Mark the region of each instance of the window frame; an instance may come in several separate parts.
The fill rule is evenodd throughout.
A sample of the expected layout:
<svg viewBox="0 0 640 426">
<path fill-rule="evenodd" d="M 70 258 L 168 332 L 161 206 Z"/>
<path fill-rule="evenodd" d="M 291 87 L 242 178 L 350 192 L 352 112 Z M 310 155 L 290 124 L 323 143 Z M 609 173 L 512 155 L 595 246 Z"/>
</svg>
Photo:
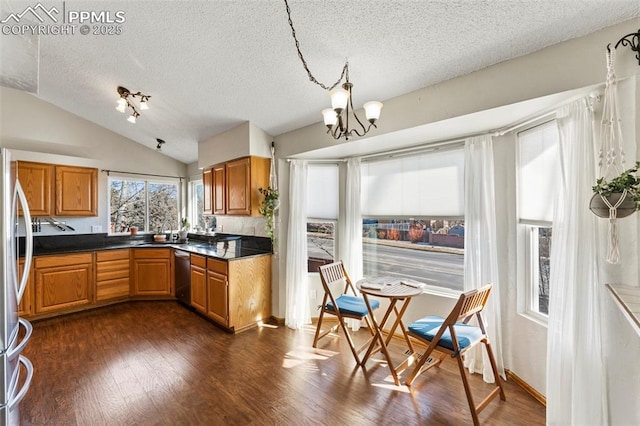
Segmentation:
<svg viewBox="0 0 640 426">
<path fill-rule="evenodd" d="M 145 230 L 138 230 L 138 234 L 146 234 L 155 233 L 150 229 L 149 206 L 149 184 L 168 184 L 176 186 L 176 210 L 177 214 L 176 231 L 180 229 L 182 191 L 183 191 L 181 182 L 179 178 L 174 179 L 166 178 L 157 178 L 149 179 L 148 176 L 136 176 L 125 174 L 112 174 L 107 177 L 107 201 L 108 223 L 108 235 L 128 235 L 128 231 L 111 233 L 111 182 L 115 180 L 144 182 L 144 196 L 145 210 L 144 214 L 145 222 Z"/>
<path fill-rule="evenodd" d="M 548 324 L 548 314 L 540 313 L 539 308 L 538 292 L 540 280 L 539 272 L 540 268 L 539 235 L 539 228 L 553 228 L 553 221 L 530 219 L 523 219 L 520 209 L 520 193 L 521 167 L 520 154 L 521 144 L 519 135 L 532 130 L 538 127 L 550 125 L 554 122 L 557 130 L 557 118 L 553 117 L 540 120 L 515 133 L 515 161 L 516 167 L 515 171 L 516 185 L 515 185 L 517 250 L 516 262 L 517 274 L 517 313 L 522 316 L 546 328 Z"/>
<path fill-rule="evenodd" d="M 200 231 L 200 227 L 197 208 L 197 193 L 196 186 L 201 185 L 204 189 L 203 178 L 198 179 L 190 179 L 188 187 L 188 198 L 187 202 L 188 208 L 187 216 L 189 220 L 191 226 L 191 230 L 194 231 L 197 226 Z"/>
<path fill-rule="evenodd" d="M 520 314 L 533 320 L 538 323 L 546 326 L 548 323 L 548 315 L 539 311 L 539 293 L 540 273 L 539 228 L 549 228 L 553 229 L 552 223 L 544 221 L 522 221 L 518 224 L 521 229 L 521 236 L 523 248 L 523 256 L 521 263 L 523 271 L 522 284 L 521 288 L 523 295 L 519 308 Z"/>
<path fill-rule="evenodd" d="M 328 223 L 333 225 L 333 262 L 337 261 L 336 260 L 338 247 L 338 219 L 331 219 L 315 218 L 307 217 L 306 222 L 307 228 L 310 223 Z M 307 273 L 313 275 L 319 275 L 319 272 L 308 271 L 308 266 L 307 269 Z M 309 242 L 309 237 L 307 232 L 307 245 Z M 307 261 L 309 261 L 309 253 L 307 253 Z"/>
</svg>

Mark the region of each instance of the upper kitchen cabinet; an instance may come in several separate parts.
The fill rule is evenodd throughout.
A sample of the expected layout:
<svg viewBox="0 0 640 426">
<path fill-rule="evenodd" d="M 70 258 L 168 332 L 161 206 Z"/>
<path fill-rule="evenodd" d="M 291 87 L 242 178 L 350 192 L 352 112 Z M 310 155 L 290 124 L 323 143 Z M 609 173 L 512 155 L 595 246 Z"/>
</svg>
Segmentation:
<svg viewBox="0 0 640 426">
<path fill-rule="evenodd" d="M 56 203 L 55 214 L 59 216 L 97 216 L 98 195 L 97 194 L 98 184 L 97 169 L 93 168 L 66 166 L 55 166 L 56 178 L 55 177 L 56 188 Z"/>
<path fill-rule="evenodd" d="M 18 178 L 25 193 L 32 216 L 97 216 L 98 196 L 97 169 L 91 168 L 18 161 Z"/>
<path fill-rule="evenodd" d="M 212 169 L 207 169 L 203 171 L 203 214 L 209 214 L 209 215 L 213 214 L 212 205 Z"/>
<path fill-rule="evenodd" d="M 269 186 L 270 159 L 259 157 L 245 157 L 217 165 L 203 172 L 203 182 L 205 197 L 205 214 L 259 216 L 258 210 L 262 197 L 257 188 Z M 207 210 L 206 197 L 210 197 L 212 210 Z M 211 182 L 208 188 L 207 181 Z"/>
<path fill-rule="evenodd" d="M 259 187 L 267 187 L 269 183 L 269 178 L 270 160 L 266 158 L 256 157 L 243 158 L 226 163 L 226 214 L 233 215 L 259 216 L 258 210 L 261 196 L 258 190 Z"/>
<path fill-rule="evenodd" d="M 18 178 L 26 196 L 30 210 L 31 216 L 49 216 L 53 215 L 53 204 L 52 199 L 53 195 L 54 171 L 54 165 L 50 164 L 18 161 Z"/>
<path fill-rule="evenodd" d="M 213 181 L 212 188 L 212 192 L 213 214 L 226 214 L 226 167 L 224 163 L 220 165 L 217 165 L 212 168 Z"/>
</svg>

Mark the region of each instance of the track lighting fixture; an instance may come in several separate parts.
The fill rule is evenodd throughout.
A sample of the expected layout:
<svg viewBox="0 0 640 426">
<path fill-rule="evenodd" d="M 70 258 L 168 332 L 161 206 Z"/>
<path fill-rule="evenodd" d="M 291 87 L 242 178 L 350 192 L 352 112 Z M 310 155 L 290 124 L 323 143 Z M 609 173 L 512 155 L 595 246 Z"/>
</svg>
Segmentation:
<svg viewBox="0 0 640 426">
<path fill-rule="evenodd" d="M 130 92 L 127 88 L 118 85 L 117 90 L 120 97 L 117 102 L 116 110 L 122 113 L 125 113 L 128 106 L 132 111 L 131 115 L 128 117 L 127 121 L 134 124 L 136 123 L 136 118 L 140 116 L 140 115 L 133 101 L 136 97 L 140 97 L 139 110 L 145 110 L 149 109 L 148 102 L 151 96 L 143 94 L 139 91 L 135 93 Z"/>
<path fill-rule="evenodd" d="M 157 145 L 156 147 L 157 151 L 161 151 L 162 147 L 162 145 L 166 143 L 164 140 L 157 138 L 156 141 L 157 141 Z"/>
</svg>

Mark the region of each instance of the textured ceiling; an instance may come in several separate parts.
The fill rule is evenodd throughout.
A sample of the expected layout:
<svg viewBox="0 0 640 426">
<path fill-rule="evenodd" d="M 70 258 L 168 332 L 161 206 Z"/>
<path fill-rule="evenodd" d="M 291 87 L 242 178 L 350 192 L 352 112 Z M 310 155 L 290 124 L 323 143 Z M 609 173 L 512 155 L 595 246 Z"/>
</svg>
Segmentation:
<svg viewBox="0 0 640 426">
<path fill-rule="evenodd" d="M 197 160 L 197 143 L 248 120 L 275 136 L 322 120 L 319 111 L 329 105 L 326 92 L 309 82 L 296 54 L 283 1 L 272 0 L 214 1 L 42 1 L 45 6 L 57 5 L 61 10 L 125 11 L 121 35 L 40 36 L 38 97 L 153 149 L 156 137 L 167 141 L 162 152 L 187 164 Z M 388 99 L 448 79 L 640 16 L 640 0 L 535 0 L 441 1 L 379 0 L 308 1 L 290 0 L 292 17 L 303 53 L 317 79 L 330 86 L 338 78 L 346 58 L 350 64 L 350 79 L 354 84 L 354 103 L 358 107 L 367 101 Z M 151 95 L 150 110 L 143 112 L 136 125 L 131 124 L 115 110 L 118 84 Z M 1 0 L 1 19 L 37 3 Z"/>
</svg>

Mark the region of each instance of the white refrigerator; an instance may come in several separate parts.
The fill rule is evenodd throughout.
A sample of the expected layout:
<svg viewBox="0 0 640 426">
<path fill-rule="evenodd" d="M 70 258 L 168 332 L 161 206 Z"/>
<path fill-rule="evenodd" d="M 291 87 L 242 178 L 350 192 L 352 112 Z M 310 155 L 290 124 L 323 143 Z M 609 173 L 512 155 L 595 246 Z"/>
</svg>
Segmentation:
<svg viewBox="0 0 640 426">
<path fill-rule="evenodd" d="M 11 152 L 4 148 L 0 148 L 1 161 L 0 190 L 1 190 L 0 207 L 2 215 L 0 232 L 2 240 L 0 247 L 0 274 L 2 278 L 2 290 L 0 294 L 0 379 L 2 383 L 0 406 L 0 426 L 9 425 L 18 425 L 20 421 L 19 404 L 29 388 L 33 374 L 33 367 L 29 360 L 21 354 L 32 333 L 32 326 L 27 320 L 18 317 L 18 307 L 26 286 L 32 258 L 33 240 L 30 226 L 31 220 L 24 193 L 17 178 L 16 163 L 11 161 Z M 22 276 L 18 276 L 18 205 L 22 208 L 25 225 L 25 261 Z"/>
</svg>

